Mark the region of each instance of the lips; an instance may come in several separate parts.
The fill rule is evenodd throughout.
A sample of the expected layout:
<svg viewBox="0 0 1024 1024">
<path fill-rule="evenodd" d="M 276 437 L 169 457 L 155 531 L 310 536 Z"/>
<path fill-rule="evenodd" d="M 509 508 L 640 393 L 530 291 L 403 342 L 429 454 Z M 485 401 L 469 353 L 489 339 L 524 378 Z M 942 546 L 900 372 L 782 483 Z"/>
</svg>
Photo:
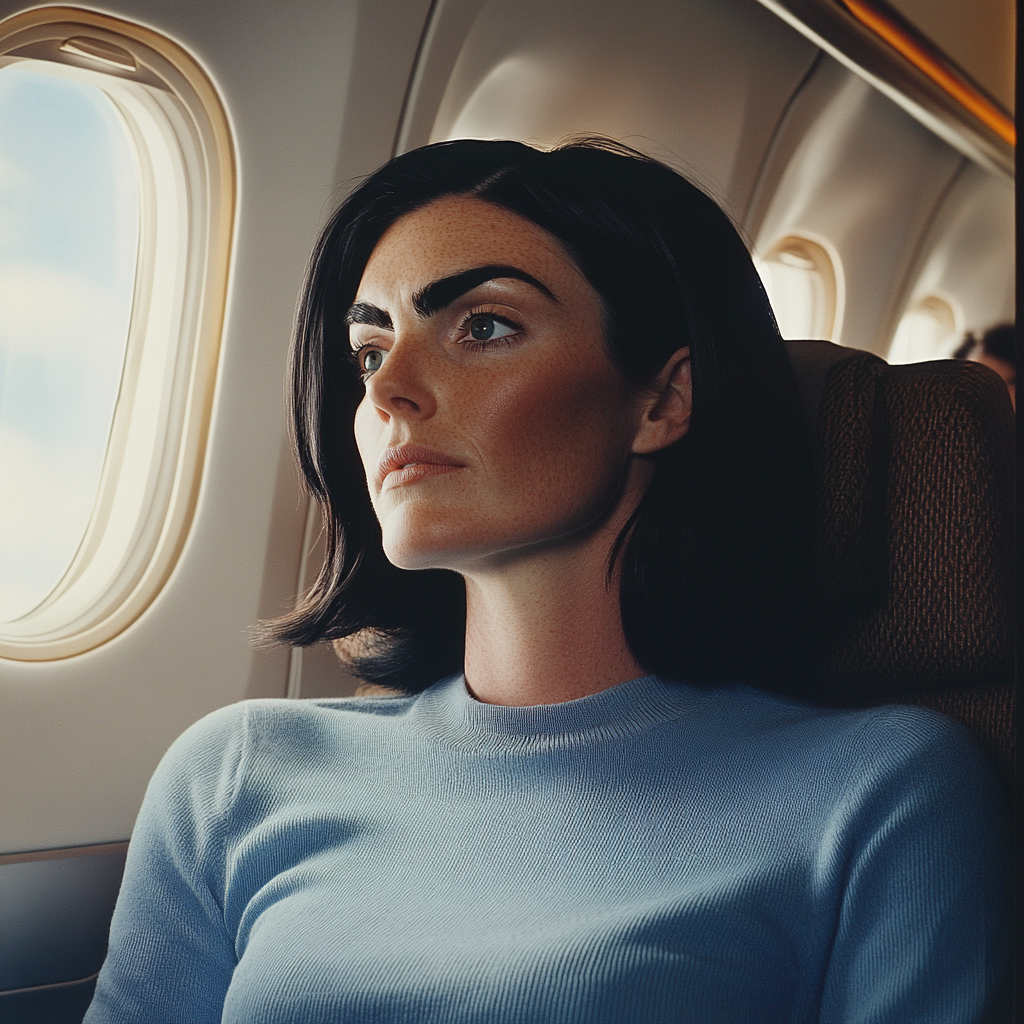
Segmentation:
<svg viewBox="0 0 1024 1024">
<path fill-rule="evenodd" d="M 414 444 L 405 444 L 386 449 L 378 462 L 377 479 L 378 488 L 383 487 L 386 481 L 390 486 L 466 467 L 464 463 L 455 458 L 424 445 Z"/>
</svg>

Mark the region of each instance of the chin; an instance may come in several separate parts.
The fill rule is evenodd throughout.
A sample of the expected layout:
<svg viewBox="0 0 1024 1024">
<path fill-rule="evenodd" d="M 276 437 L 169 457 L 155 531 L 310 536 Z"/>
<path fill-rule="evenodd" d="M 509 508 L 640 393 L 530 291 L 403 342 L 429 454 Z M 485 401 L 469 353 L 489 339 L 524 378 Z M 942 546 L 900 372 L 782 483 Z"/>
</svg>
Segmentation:
<svg viewBox="0 0 1024 1024">
<path fill-rule="evenodd" d="M 438 554 L 434 552 L 399 546 L 395 546 L 384 544 L 384 552 L 389 562 L 398 568 L 408 570 L 416 570 L 436 568 L 440 568 Z"/>
<path fill-rule="evenodd" d="M 412 570 L 439 568 L 453 568 L 463 562 L 468 553 L 465 532 L 454 527 L 446 528 L 435 523 L 414 527 L 411 523 L 389 524 L 383 531 L 383 550 L 389 561 L 398 568 Z"/>
</svg>

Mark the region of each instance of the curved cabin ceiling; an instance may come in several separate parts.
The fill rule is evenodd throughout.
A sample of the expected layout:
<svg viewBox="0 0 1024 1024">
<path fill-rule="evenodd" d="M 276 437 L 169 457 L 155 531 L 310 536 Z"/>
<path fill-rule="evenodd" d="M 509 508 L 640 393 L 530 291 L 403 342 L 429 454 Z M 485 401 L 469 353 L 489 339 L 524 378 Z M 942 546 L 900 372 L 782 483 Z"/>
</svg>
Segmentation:
<svg viewBox="0 0 1024 1024">
<path fill-rule="evenodd" d="M 910 22 L 1009 112 L 1014 114 L 1015 106 L 1014 76 L 1015 72 L 1016 9 L 1014 0 L 972 0 L 968 3 L 963 0 L 888 0 L 890 6 Z"/>
<path fill-rule="evenodd" d="M 905 110 L 953 148 L 988 169 L 1012 178 L 1015 167 L 1016 128 L 1013 121 L 1014 35 L 1015 10 L 1010 0 L 817 0 L 757 0 L 784 21 Z"/>
</svg>

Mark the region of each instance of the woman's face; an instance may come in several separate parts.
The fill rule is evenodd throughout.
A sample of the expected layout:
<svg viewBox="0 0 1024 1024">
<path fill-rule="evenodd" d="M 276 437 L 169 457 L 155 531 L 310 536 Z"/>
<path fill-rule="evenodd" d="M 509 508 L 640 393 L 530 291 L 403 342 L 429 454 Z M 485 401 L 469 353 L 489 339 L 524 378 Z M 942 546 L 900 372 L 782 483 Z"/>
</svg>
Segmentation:
<svg viewBox="0 0 1024 1024">
<path fill-rule="evenodd" d="M 552 236 L 522 217 L 479 199 L 461 197 L 439 200 L 398 220 L 383 236 L 370 257 L 348 316 L 351 344 L 367 389 L 355 416 L 355 434 L 388 558 L 402 568 L 446 568 L 472 573 L 578 541 L 608 517 L 623 492 L 640 411 L 606 352 L 600 298 Z"/>
</svg>

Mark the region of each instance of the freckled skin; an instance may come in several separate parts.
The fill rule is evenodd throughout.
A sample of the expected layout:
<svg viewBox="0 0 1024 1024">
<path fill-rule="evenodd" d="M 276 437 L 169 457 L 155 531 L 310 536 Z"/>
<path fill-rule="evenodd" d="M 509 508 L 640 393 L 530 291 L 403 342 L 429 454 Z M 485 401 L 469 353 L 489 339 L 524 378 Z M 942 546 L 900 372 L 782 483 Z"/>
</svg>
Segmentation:
<svg viewBox="0 0 1024 1024">
<path fill-rule="evenodd" d="M 466 678 L 478 699 L 507 704 L 549 703 L 595 692 L 640 674 L 622 633 L 616 585 L 604 584 L 611 544 L 649 482 L 651 467 L 642 457 L 685 434 L 689 413 L 689 354 L 682 349 L 666 369 L 661 403 L 656 393 L 630 394 L 607 353 L 603 336 L 601 299 L 552 236 L 522 217 L 481 200 L 461 197 L 437 201 L 400 219 L 385 233 L 369 259 L 357 292 L 357 302 L 371 304 L 391 316 L 392 330 L 360 323 L 350 327 L 351 342 L 373 369 L 355 419 L 355 433 L 388 559 L 402 568 L 448 568 L 462 573 L 467 583 Z M 434 281 L 484 265 L 514 266 L 546 286 L 554 298 L 527 282 L 505 277 L 481 284 L 428 318 L 416 312 L 412 297 Z M 400 472 L 380 482 L 377 465 L 384 450 L 403 444 L 427 445 L 461 466 L 404 482 Z M 505 338 L 475 343 L 467 326 L 471 317 L 490 313 L 516 325 L 495 328 Z"/>
<path fill-rule="evenodd" d="M 521 217 L 479 200 L 438 202 L 397 222 L 376 247 L 359 286 L 358 298 L 390 312 L 395 332 L 358 324 L 351 329 L 354 343 L 378 342 L 387 356 L 367 382 L 367 395 L 356 416 L 356 434 L 389 560 L 404 568 L 441 567 L 464 571 L 522 556 L 523 549 L 547 545 L 588 526 L 609 509 L 624 479 L 637 413 L 604 347 L 599 297 L 551 238 Z M 484 263 L 524 268 L 555 295 L 556 303 L 528 283 L 507 278 L 483 284 L 425 321 L 412 308 L 412 295 L 427 283 Z M 382 449 L 406 442 L 424 443 L 465 463 L 465 469 L 381 492 L 373 479 Z M 458 325 L 476 308 L 500 314 L 524 326 L 519 339 L 482 349 L 468 347 Z"/>
</svg>

